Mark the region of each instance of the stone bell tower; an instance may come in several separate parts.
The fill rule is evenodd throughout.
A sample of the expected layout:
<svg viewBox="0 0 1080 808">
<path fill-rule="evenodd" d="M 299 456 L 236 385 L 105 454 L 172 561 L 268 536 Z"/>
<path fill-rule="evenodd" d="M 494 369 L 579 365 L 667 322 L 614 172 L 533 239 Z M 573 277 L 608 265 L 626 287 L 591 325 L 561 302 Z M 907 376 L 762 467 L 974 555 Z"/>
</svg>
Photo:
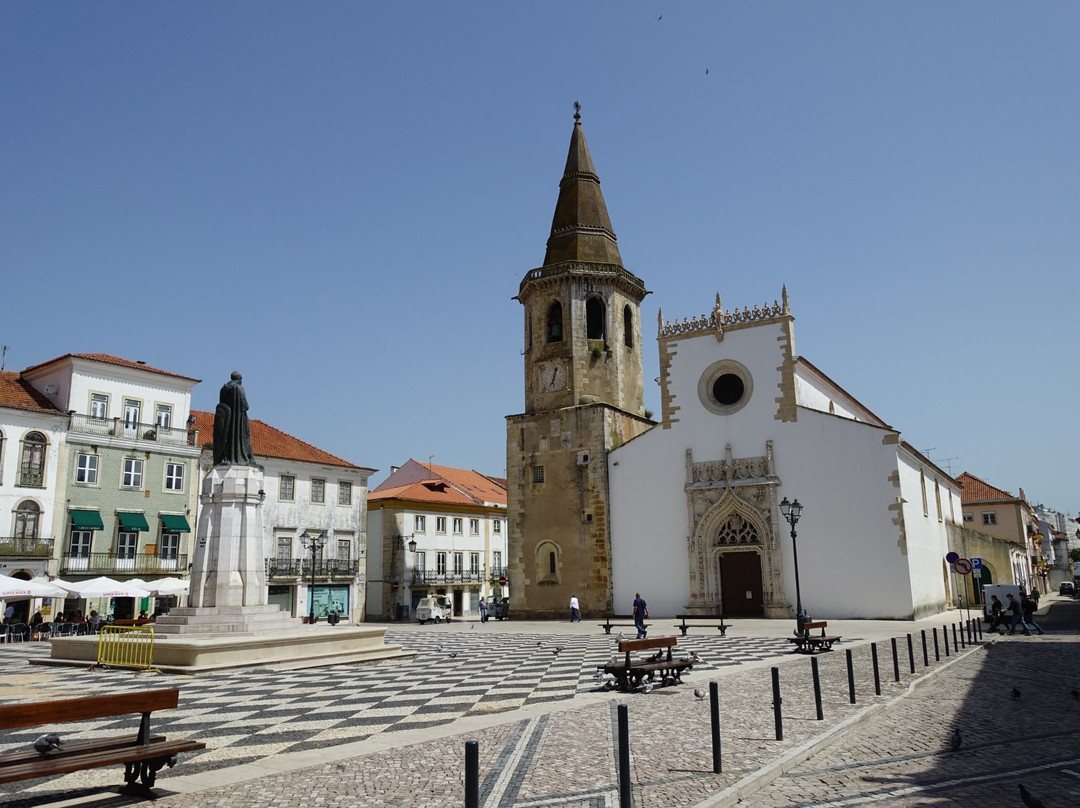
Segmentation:
<svg viewBox="0 0 1080 808">
<path fill-rule="evenodd" d="M 598 614 L 612 609 L 611 560 L 608 509 L 607 452 L 652 426 L 644 414 L 640 303 L 647 293 L 644 282 L 624 267 L 580 120 L 580 105 L 575 104 L 575 120 L 543 265 L 526 273 L 515 298 L 524 306 L 524 414 L 507 416 L 508 527 L 510 587 L 513 613 L 537 616 L 568 616 L 570 595 L 578 596 L 583 613 Z"/>
</svg>

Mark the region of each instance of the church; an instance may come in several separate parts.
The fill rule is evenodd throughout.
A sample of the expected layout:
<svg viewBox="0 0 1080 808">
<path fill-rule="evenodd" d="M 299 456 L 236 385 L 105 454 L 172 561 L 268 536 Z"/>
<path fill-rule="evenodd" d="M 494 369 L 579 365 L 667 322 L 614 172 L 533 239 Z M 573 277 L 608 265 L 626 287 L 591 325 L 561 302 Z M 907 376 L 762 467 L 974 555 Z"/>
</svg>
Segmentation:
<svg viewBox="0 0 1080 808">
<path fill-rule="evenodd" d="M 718 293 L 703 312 L 668 321 L 661 312 L 655 329 L 660 361 L 661 410 L 656 421 L 645 411 L 640 304 L 648 293 L 643 280 L 624 267 L 577 110 L 543 265 L 526 273 L 515 296 L 524 309 L 524 413 L 507 417 L 508 530 L 512 614 L 533 617 L 565 617 L 570 597 L 577 595 L 584 615 L 628 614 L 637 591 L 647 599 L 653 617 L 686 614 L 794 618 L 797 602 L 815 618 L 917 618 L 943 611 L 949 599 L 948 534 L 962 517 L 959 484 L 795 349 L 794 316 L 786 288 L 774 291 L 772 300 L 726 309 Z M 802 519 L 793 525 L 788 517 L 795 502 L 802 504 Z"/>
</svg>

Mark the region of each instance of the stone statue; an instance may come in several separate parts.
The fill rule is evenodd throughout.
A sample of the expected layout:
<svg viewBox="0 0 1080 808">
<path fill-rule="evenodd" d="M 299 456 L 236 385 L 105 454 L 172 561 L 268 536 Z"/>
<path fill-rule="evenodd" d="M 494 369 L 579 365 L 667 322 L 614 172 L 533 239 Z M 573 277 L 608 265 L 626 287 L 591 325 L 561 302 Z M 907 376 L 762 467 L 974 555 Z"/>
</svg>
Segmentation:
<svg viewBox="0 0 1080 808">
<path fill-rule="evenodd" d="M 248 404 L 242 382 L 242 374 L 238 371 L 233 371 L 229 382 L 221 388 L 218 405 L 215 412 L 213 446 L 214 465 L 243 465 L 256 466 L 250 440 L 249 422 L 247 413 Z"/>
</svg>

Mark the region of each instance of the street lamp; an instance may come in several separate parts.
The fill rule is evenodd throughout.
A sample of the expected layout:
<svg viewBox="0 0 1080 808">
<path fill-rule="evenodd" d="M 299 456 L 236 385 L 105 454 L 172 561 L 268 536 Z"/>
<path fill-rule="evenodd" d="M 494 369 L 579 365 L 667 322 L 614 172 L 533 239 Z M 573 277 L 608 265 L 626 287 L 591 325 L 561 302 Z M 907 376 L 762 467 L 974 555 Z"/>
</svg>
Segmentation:
<svg viewBox="0 0 1080 808">
<path fill-rule="evenodd" d="M 314 625 L 316 621 L 315 610 L 314 590 L 315 584 L 315 569 L 318 550 L 325 546 L 327 539 L 326 532 L 324 532 L 313 538 L 306 529 L 299 537 L 300 543 L 306 552 L 310 545 L 311 557 L 311 582 L 309 594 L 310 600 L 309 624 Z"/>
<path fill-rule="evenodd" d="M 797 535 L 795 527 L 801 516 L 803 507 L 797 499 L 791 502 L 785 497 L 779 505 L 784 519 L 790 524 L 791 528 L 790 534 L 792 541 L 796 594 L 797 601 L 796 605 L 797 635 L 802 636 L 806 633 L 804 627 L 807 615 L 803 612 L 801 596 L 797 550 Z"/>
</svg>

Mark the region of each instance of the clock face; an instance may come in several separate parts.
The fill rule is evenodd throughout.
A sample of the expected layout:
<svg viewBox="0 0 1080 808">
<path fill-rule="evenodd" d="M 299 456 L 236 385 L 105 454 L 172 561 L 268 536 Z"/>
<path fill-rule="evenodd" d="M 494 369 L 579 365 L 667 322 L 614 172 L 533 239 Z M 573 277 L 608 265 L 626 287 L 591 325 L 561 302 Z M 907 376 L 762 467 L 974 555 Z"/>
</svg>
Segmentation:
<svg viewBox="0 0 1080 808">
<path fill-rule="evenodd" d="M 554 392 L 566 389 L 566 383 L 567 379 L 565 366 L 561 363 L 556 362 L 543 365 L 540 369 L 541 376 L 540 381 L 540 387 L 543 392 Z"/>
</svg>

